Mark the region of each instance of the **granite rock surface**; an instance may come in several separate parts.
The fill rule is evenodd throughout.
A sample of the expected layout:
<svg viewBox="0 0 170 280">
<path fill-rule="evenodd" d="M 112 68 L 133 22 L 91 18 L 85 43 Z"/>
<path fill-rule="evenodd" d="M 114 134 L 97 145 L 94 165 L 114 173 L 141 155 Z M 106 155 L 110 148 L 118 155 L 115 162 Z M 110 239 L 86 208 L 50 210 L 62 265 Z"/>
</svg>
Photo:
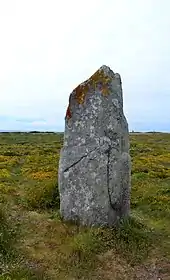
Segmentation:
<svg viewBox="0 0 170 280">
<path fill-rule="evenodd" d="M 58 179 L 60 196 L 60 212 L 64 220 L 70 220 L 78 222 L 83 225 L 94 226 L 111 226 L 116 224 L 121 218 L 129 215 L 130 207 L 130 191 L 131 181 L 130 177 L 131 169 L 131 162 L 129 154 L 129 137 L 128 124 L 123 111 L 123 102 L 121 78 L 119 74 L 115 73 L 107 66 L 103 65 L 87 80 L 75 88 L 70 95 L 69 102 L 65 118 L 65 124 L 64 143 L 60 155 Z"/>
</svg>

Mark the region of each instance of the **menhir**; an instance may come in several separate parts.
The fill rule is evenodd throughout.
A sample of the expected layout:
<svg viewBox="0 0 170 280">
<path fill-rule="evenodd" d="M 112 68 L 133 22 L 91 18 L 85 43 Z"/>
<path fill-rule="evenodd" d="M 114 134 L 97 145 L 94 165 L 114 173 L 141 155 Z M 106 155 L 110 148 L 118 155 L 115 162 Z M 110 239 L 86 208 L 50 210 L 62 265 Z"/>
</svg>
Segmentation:
<svg viewBox="0 0 170 280">
<path fill-rule="evenodd" d="M 130 184 L 131 162 L 129 154 L 129 139 L 128 124 L 123 112 L 123 108 L 122 85 L 120 75 L 114 73 L 108 66 L 103 66 L 97 71 L 90 78 L 75 88 L 70 96 L 65 119 L 65 125 L 64 144 L 61 150 L 59 166 L 59 174 L 60 210 L 63 219 L 78 222 L 83 225 L 96 226 L 111 226 L 117 224 L 120 218 L 124 217 L 129 215 L 130 207 Z"/>
</svg>

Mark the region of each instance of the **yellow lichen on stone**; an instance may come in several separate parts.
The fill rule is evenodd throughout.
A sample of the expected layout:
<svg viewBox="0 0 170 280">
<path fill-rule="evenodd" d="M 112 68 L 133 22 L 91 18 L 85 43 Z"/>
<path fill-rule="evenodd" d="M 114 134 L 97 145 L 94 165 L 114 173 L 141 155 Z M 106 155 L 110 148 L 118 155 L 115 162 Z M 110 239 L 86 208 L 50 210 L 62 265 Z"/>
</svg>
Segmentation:
<svg viewBox="0 0 170 280">
<path fill-rule="evenodd" d="M 96 90 L 100 83 L 101 89 L 101 91 L 104 96 L 107 96 L 105 95 L 109 94 L 108 83 L 111 82 L 111 78 L 110 78 L 107 76 L 105 74 L 103 70 L 100 69 L 94 73 L 89 79 L 82 84 L 76 87 L 74 91 L 75 93 L 75 98 L 79 104 L 83 104 L 84 103 L 87 92 L 91 89 L 94 90 Z"/>
<path fill-rule="evenodd" d="M 107 96 L 109 94 L 109 90 L 108 90 L 107 86 L 103 86 L 102 90 L 102 94 L 105 96 Z"/>
<path fill-rule="evenodd" d="M 83 104 L 85 99 L 86 93 L 87 93 L 89 89 L 88 84 L 84 84 L 77 86 L 78 87 L 74 90 L 75 92 L 75 97 L 76 99 L 79 104 Z"/>
<path fill-rule="evenodd" d="M 91 76 L 89 80 L 90 80 L 94 83 L 96 84 L 100 82 L 101 83 L 105 84 L 105 85 L 109 82 L 110 82 L 111 79 L 107 76 L 105 74 L 103 70 L 100 69 L 97 71 Z"/>
</svg>

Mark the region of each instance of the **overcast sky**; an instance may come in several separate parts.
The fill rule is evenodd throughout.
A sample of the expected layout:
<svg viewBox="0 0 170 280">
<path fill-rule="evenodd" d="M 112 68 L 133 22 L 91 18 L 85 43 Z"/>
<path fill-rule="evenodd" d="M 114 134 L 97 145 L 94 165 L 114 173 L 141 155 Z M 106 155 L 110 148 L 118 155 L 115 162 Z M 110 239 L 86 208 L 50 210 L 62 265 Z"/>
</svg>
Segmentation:
<svg viewBox="0 0 170 280">
<path fill-rule="evenodd" d="M 0 0 L 0 130 L 49 130 L 62 131 L 64 127 L 64 118 L 70 92 L 78 85 L 85 80 L 104 64 L 110 66 L 113 71 L 121 74 L 123 84 L 124 104 L 124 111 L 129 123 L 130 130 L 143 131 L 153 130 L 158 131 L 170 131 L 170 0 L 88 0 L 84 1 L 76 0 Z"/>
</svg>

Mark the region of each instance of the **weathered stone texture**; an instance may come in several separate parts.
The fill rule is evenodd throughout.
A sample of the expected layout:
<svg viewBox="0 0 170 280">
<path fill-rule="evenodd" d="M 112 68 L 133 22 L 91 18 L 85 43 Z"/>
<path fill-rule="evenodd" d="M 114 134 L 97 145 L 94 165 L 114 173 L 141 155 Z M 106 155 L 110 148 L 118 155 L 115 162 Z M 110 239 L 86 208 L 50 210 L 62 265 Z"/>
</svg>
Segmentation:
<svg viewBox="0 0 170 280">
<path fill-rule="evenodd" d="M 120 218 L 129 214 L 130 206 L 130 172 L 131 166 L 129 152 L 129 140 L 128 125 L 123 112 L 123 107 L 122 88 L 120 75 L 114 73 L 108 66 L 103 66 L 86 81 L 81 84 L 71 93 L 65 119 L 65 127 L 64 144 L 60 154 L 59 171 L 59 175 L 60 209 L 62 217 L 66 220 L 72 220 L 80 222 L 80 224 L 92 226 L 95 225 L 115 225 Z"/>
</svg>

